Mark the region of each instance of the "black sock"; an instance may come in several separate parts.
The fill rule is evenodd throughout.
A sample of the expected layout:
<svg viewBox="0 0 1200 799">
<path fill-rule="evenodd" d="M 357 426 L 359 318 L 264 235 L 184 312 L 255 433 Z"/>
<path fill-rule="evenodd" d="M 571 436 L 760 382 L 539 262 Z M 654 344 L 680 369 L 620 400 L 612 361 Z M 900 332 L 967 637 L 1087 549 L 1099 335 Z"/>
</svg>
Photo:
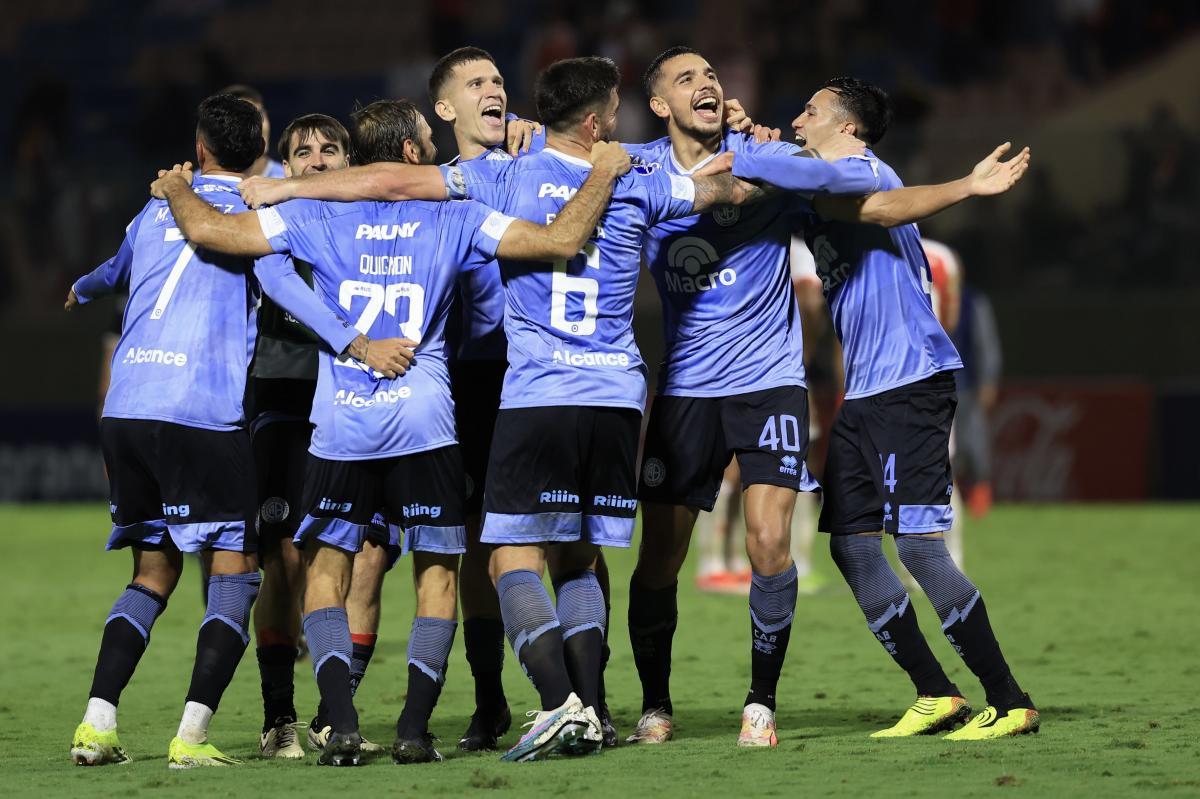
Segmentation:
<svg viewBox="0 0 1200 799">
<path fill-rule="evenodd" d="M 257 646 L 256 652 L 260 675 L 264 712 L 264 733 L 282 721 L 296 721 L 296 710 L 294 704 L 294 667 L 297 647 L 281 644 Z"/>
<path fill-rule="evenodd" d="M 605 608 L 605 624 L 601 649 L 598 691 L 598 702 L 597 711 L 606 704 L 605 672 L 611 656 L 611 650 L 608 639 L 611 619 L 611 606 L 606 595 Z"/>
<path fill-rule="evenodd" d="M 563 704 L 574 690 L 565 662 L 562 632 L 558 626 L 544 632 L 535 639 L 522 646 L 518 656 L 523 668 L 538 692 L 543 709 L 557 708 Z"/>
<path fill-rule="evenodd" d="M 441 685 L 415 665 L 410 663 L 408 667 L 408 682 L 407 697 L 401 714 L 398 719 L 396 729 L 398 738 L 412 739 L 419 738 L 427 731 L 428 723 L 441 692 Z"/>
<path fill-rule="evenodd" d="M 377 638 L 376 634 L 359 634 L 351 633 L 352 646 L 350 680 L 351 696 L 355 695 L 363 679 L 374 652 Z"/>
<path fill-rule="evenodd" d="M 504 624 L 499 619 L 483 618 L 464 619 L 463 628 L 465 651 L 474 681 L 476 711 L 486 714 L 498 714 L 507 704 L 501 677 L 504 657 Z"/>
<path fill-rule="evenodd" d="M 166 599 L 152 590 L 132 582 L 117 599 L 106 621 L 89 696 L 104 699 L 115 706 L 149 643 L 150 632 L 157 618 L 166 607 Z"/>
<path fill-rule="evenodd" d="M 358 717 L 350 691 L 350 668 L 342 659 L 330 656 L 321 666 L 316 675 L 316 679 L 322 699 L 318 715 L 322 726 L 331 726 L 334 732 L 343 733 L 358 731 Z"/>
<path fill-rule="evenodd" d="M 642 586 L 634 575 L 630 582 L 628 625 L 631 645 L 643 692 L 642 712 L 661 707 L 668 714 L 674 713 L 669 688 L 673 638 L 678 621 L 677 598 L 678 583 L 659 589 L 650 589 Z"/>
<path fill-rule="evenodd" d="M 749 599 L 752 637 L 751 659 L 752 671 L 751 686 L 744 705 L 755 703 L 763 705 L 774 712 L 776 708 L 776 689 L 788 647 L 797 598 L 797 571 L 794 564 L 783 572 L 775 575 L 763 575 L 754 571 Z"/>
<path fill-rule="evenodd" d="M 881 536 L 831 535 L 831 553 L 865 615 L 870 630 L 912 681 L 918 694 L 924 696 L 961 696 L 961 692 L 949 679 L 930 649 L 920 629 L 908 595 L 883 554 Z"/>
<path fill-rule="evenodd" d="M 196 656 L 190 685 L 186 701 L 198 702 L 216 711 L 221 697 L 231 680 L 246 647 L 246 642 L 229 624 L 217 619 L 212 619 L 203 625 L 198 633 Z"/>
<path fill-rule="evenodd" d="M 970 670 L 977 676 L 984 687 L 988 703 L 1002 712 L 1018 707 L 1030 707 L 1031 703 L 1015 680 L 1004 658 L 992 629 L 985 605 L 978 590 L 953 561 L 942 538 L 927 538 L 906 536 L 896 540 L 899 557 L 925 591 L 942 621 L 943 632 Z"/>
<path fill-rule="evenodd" d="M 572 686 L 585 707 L 594 707 L 599 713 L 599 701 L 600 667 L 603 635 L 600 630 L 592 628 L 574 634 L 563 642 L 564 656 Z"/>
<path fill-rule="evenodd" d="M 984 601 L 979 597 L 968 615 L 944 628 L 947 639 L 960 655 L 965 663 L 980 681 L 984 688 L 988 704 L 994 706 L 1002 713 L 1017 707 L 1033 707 L 1031 700 L 1022 690 L 1013 676 L 992 630 Z"/>
<path fill-rule="evenodd" d="M 539 694 L 543 711 L 562 706 L 573 691 L 563 653 L 563 633 L 556 613 L 539 575 L 529 570 L 514 570 L 501 575 L 496 585 L 507 636 L 526 674 Z"/>
</svg>

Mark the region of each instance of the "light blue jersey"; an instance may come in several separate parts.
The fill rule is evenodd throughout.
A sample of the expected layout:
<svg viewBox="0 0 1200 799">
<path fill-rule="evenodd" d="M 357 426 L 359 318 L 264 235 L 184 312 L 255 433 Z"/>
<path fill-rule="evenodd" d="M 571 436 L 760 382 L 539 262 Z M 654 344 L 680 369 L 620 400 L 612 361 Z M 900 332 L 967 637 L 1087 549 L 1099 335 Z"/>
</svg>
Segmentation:
<svg viewBox="0 0 1200 799">
<path fill-rule="evenodd" d="M 129 294 L 121 336 L 112 361 L 111 380 L 102 415 L 113 418 L 156 420 L 215 430 L 233 430 L 243 424 L 246 377 L 256 331 L 257 283 L 251 275 L 254 260 L 195 249 L 183 239 L 165 200 L 151 200 L 128 227 L 118 254 L 73 285 L 80 303 L 128 286 Z M 193 187 L 198 196 L 226 214 L 247 210 L 237 191 L 238 176 L 203 175 L 196 177 Z"/>
<path fill-rule="evenodd" d="M 805 385 L 801 323 L 790 277 L 789 248 L 791 237 L 803 221 L 806 202 L 792 194 L 783 194 L 743 207 L 722 206 L 705 213 L 663 223 L 651 228 L 645 244 L 645 258 L 662 299 L 666 350 L 660 372 L 658 394 L 692 397 L 720 397 L 780 387 Z M 633 150 L 642 159 L 675 175 L 688 175 L 727 149 L 735 153 L 735 175 L 742 162 L 765 155 L 802 162 L 808 191 L 859 195 L 873 189 L 874 180 L 866 181 L 861 174 L 810 159 L 792 158 L 801 150 L 793 144 L 777 142 L 757 144 L 749 136 L 728 131 L 718 152 L 689 171 L 680 165 L 673 154 L 669 137 Z"/>
<path fill-rule="evenodd" d="M 514 261 L 500 261 L 506 299 L 505 322 L 510 367 L 505 376 L 501 408 L 565 405 L 645 409 L 646 369 L 635 342 L 631 323 L 644 233 L 657 223 L 688 214 L 693 206 L 694 186 L 691 180 L 639 167 L 616 182 L 611 203 L 582 252 L 570 260 L 550 264 Z M 510 162 L 472 161 L 458 165 L 467 194 L 519 218 L 547 225 L 585 181 L 592 167 L 588 161 L 549 148 Z"/>
<path fill-rule="evenodd" d="M 916 224 L 888 228 L 823 220 L 814 211 L 806 228 L 806 240 L 813 254 L 844 355 L 846 400 L 869 396 L 922 380 L 938 372 L 962 368 L 961 358 L 933 312 L 930 294 L 931 277 Z M 904 186 L 894 171 L 868 151 L 867 157 L 873 169 L 879 173 L 883 191 Z"/>
<path fill-rule="evenodd" d="M 512 219 L 474 202 L 330 203 L 307 200 L 293 200 L 258 212 L 264 234 L 277 252 L 287 252 L 312 264 L 315 285 L 328 304 L 351 320 L 355 329 L 371 338 L 405 337 L 419 342 L 414 362 L 406 374 L 391 380 L 373 373 L 361 363 L 322 352 L 311 420 L 315 426 L 309 452 L 328 460 L 366 460 L 410 454 L 456 443 L 452 400 L 450 395 L 444 327 L 459 274 L 488 264 Z"/>
</svg>

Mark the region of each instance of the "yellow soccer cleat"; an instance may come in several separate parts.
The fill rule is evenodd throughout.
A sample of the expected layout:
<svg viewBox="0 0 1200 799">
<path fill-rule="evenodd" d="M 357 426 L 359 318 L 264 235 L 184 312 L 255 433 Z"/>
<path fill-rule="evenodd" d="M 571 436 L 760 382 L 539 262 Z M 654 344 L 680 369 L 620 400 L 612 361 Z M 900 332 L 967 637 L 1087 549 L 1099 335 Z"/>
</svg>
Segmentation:
<svg viewBox="0 0 1200 799">
<path fill-rule="evenodd" d="M 896 724 L 889 728 L 872 733 L 871 738 L 888 738 L 935 734 L 955 727 L 967 721 L 973 710 L 965 698 L 958 696 L 930 697 L 921 696 L 904 714 Z"/>
<path fill-rule="evenodd" d="M 778 746 L 776 722 L 774 712 L 762 704 L 752 703 L 744 708 L 741 728 L 737 742 L 738 747 L 748 748 L 765 747 L 769 748 Z"/>
<path fill-rule="evenodd" d="M 70 752 L 73 762 L 78 765 L 92 766 L 110 764 L 123 764 L 132 760 L 125 752 L 120 743 L 115 729 L 104 732 L 97 731 L 94 726 L 85 722 L 79 725 L 74 734 Z"/>
<path fill-rule="evenodd" d="M 170 742 L 168 754 L 168 764 L 170 769 L 186 769 L 207 766 L 223 766 L 240 765 L 242 761 L 227 756 L 222 753 L 214 746 L 206 741 L 199 744 L 190 744 L 177 736 Z"/>
<path fill-rule="evenodd" d="M 945 736 L 945 740 L 986 740 L 1030 733 L 1037 733 L 1040 728 L 1040 715 L 1035 708 L 1014 708 L 1002 713 L 992 706 L 988 706 L 984 711 L 977 715 L 961 728 Z"/>
</svg>

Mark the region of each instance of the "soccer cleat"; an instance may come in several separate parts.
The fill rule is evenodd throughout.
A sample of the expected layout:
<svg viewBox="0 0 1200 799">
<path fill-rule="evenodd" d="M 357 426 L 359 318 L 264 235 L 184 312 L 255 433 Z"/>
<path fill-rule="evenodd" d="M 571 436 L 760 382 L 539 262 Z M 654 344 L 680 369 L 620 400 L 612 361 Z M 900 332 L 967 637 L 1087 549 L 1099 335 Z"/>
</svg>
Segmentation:
<svg viewBox="0 0 1200 799">
<path fill-rule="evenodd" d="M 310 748 L 314 751 L 324 751 L 325 747 L 332 732 L 332 727 L 314 717 L 308 728 L 307 739 Z M 381 745 L 368 741 L 360 737 L 360 752 L 366 754 L 377 754 L 385 750 Z"/>
<path fill-rule="evenodd" d="M 606 701 L 601 706 L 600 720 L 603 737 L 603 746 L 606 748 L 612 748 L 617 746 L 619 742 L 619 737 Z"/>
<path fill-rule="evenodd" d="M 331 731 L 327 734 L 325 744 L 318 759 L 318 765 L 325 765 L 338 767 L 359 765 L 363 741 L 358 732 L 340 733 Z"/>
<path fill-rule="evenodd" d="M 994 706 L 988 706 L 960 729 L 945 736 L 945 740 L 986 740 L 1004 737 L 1038 732 L 1040 728 L 1040 715 L 1034 707 L 1014 708 L 1001 714 Z"/>
<path fill-rule="evenodd" d="M 935 734 L 955 727 L 965 722 L 970 718 L 972 709 L 965 698 L 958 696 L 933 697 L 919 696 L 915 703 L 908 709 L 897 723 L 891 727 L 870 734 L 871 738 L 888 738 Z"/>
<path fill-rule="evenodd" d="M 77 765 L 91 766 L 111 764 L 122 764 L 131 762 L 131 758 L 125 752 L 119 741 L 116 730 L 100 732 L 91 724 L 85 722 L 78 725 L 74 734 L 70 751 L 73 762 Z"/>
<path fill-rule="evenodd" d="M 531 711 L 526 715 L 534 719 L 524 725 L 530 728 L 513 747 L 500 758 L 506 762 L 522 762 L 542 760 L 556 754 L 568 753 L 576 739 L 584 734 L 590 722 L 576 693 L 571 693 L 562 706 L 551 710 Z"/>
<path fill-rule="evenodd" d="M 392 747 L 392 756 L 394 763 L 401 765 L 414 763 L 443 762 L 443 757 L 435 748 L 433 742 L 433 736 L 426 731 L 421 737 L 413 739 L 396 738 Z"/>
<path fill-rule="evenodd" d="M 673 739 L 673 720 L 671 714 L 660 708 L 655 708 L 643 713 L 636 726 L 634 733 L 626 738 L 626 743 L 633 744 L 660 744 Z"/>
<path fill-rule="evenodd" d="M 458 748 L 463 752 L 484 751 L 491 751 L 498 748 L 498 739 L 510 729 L 512 722 L 511 710 L 505 705 L 500 714 L 494 717 L 483 716 L 478 710 L 473 715 L 467 729 L 458 742 Z"/>
<path fill-rule="evenodd" d="M 777 743 L 775 713 L 762 704 L 752 703 L 744 707 L 741 727 L 736 746 L 743 747 L 777 747 Z"/>
<path fill-rule="evenodd" d="M 261 734 L 260 739 L 260 753 L 263 758 L 275 758 L 299 760 L 306 756 L 298 737 L 298 731 L 299 723 L 294 720 L 286 718 L 276 719 L 275 725 Z"/>
<path fill-rule="evenodd" d="M 605 745 L 603 725 L 598 715 L 593 707 L 588 707 L 582 712 L 587 724 L 585 730 L 575 738 L 568 747 L 566 753 L 574 756 L 599 754 Z"/>
<path fill-rule="evenodd" d="M 728 571 L 718 571 L 696 577 L 696 588 L 702 592 L 737 595 L 748 595 L 750 588 L 750 581 L 747 577 L 745 580 L 741 574 Z"/>
<path fill-rule="evenodd" d="M 168 751 L 168 766 L 172 769 L 188 769 L 198 767 L 215 767 L 239 765 L 242 761 L 227 756 L 222 753 L 214 746 L 206 741 L 196 744 L 191 744 L 176 736 L 170 743 Z"/>
</svg>

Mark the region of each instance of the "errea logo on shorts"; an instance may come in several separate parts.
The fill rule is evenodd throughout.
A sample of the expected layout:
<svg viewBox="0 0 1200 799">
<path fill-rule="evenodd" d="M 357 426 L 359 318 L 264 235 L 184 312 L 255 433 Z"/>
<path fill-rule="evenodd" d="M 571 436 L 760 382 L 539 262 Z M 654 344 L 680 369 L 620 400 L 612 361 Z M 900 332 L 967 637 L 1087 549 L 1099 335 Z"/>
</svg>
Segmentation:
<svg viewBox="0 0 1200 799">
<path fill-rule="evenodd" d="M 182 367 L 186 366 L 188 359 L 187 353 L 170 351 L 159 349 L 151 349 L 136 347 L 129 347 L 122 360 L 122 364 L 137 364 L 152 363 Z"/>
<path fill-rule="evenodd" d="M 779 469 L 780 473 L 792 476 L 798 476 L 798 459 L 794 456 L 789 455 L 781 458 L 781 465 Z"/>
<path fill-rule="evenodd" d="M 406 222 L 402 224 L 381 224 L 377 225 L 361 224 L 357 227 L 355 238 L 371 240 L 393 240 L 397 238 L 412 238 L 422 222 Z"/>
</svg>

